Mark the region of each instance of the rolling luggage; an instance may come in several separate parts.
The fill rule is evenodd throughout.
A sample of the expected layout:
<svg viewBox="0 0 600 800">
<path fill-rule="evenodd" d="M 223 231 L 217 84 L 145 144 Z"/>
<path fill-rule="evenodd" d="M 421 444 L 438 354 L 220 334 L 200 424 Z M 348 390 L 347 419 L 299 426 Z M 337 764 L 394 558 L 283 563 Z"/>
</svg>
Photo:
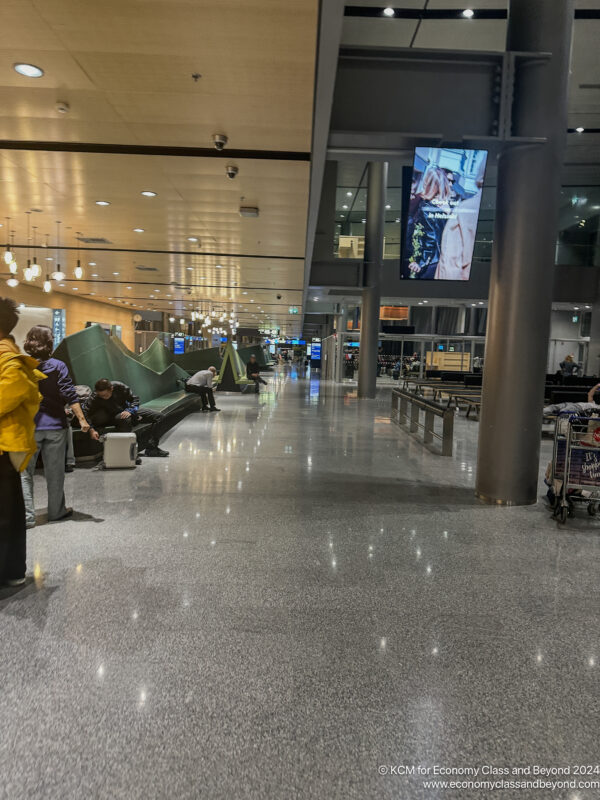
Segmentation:
<svg viewBox="0 0 600 800">
<path fill-rule="evenodd" d="M 135 468 L 138 452 L 136 435 L 131 432 L 125 432 L 123 433 L 107 433 L 104 437 L 104 446 L 103 463 L 104 469 L 122 469 Z"/>
</svg>

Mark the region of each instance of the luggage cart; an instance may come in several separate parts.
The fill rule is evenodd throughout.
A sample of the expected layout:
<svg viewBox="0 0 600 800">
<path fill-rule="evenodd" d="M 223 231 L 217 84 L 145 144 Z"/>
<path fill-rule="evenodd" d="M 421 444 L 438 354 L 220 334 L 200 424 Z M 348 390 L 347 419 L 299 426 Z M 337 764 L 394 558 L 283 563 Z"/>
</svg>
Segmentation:
<svg viewBox="0 0 600 800">
<path fill-rule="evenodd" d="M 574 516 L 575 503 L 579 502 L 587 504 L 588 515 L 593 516 L 597 515 L 600 498 L 600 417 L 577 416 L 567 411 L 556 418 L 551 477 L 555 497 L 553 516 L 563 525 L 569 516 Z"/>
</svg>

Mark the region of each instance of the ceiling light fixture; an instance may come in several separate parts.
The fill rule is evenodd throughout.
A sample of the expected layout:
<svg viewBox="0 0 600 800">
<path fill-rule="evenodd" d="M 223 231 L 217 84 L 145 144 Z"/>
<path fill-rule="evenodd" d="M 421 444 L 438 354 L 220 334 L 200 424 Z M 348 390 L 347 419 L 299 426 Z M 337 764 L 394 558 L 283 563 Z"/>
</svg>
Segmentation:
<svg viewBox="0 0 600 800">
<path fill-rule="evenodd" d="M 50 293 L 52 289 L 52 286 L 49 275 L 47 273 L 43 286 L 43 291 L 46 293 Z"/>
<path fill-rule="evenodd" d="M 19 283 L 18 279 L 12 277 L 7 280 L 7 285 L 12 288 L 16 287 Z"/>
<path fill-rule="evenodd" d="M 80 280 L 83 276 L 83 270 L 81 266 L 80 259 L 79 244 L 80 238 L 83 234 L 81 232 L 77 232 L 77 261 L 76 266 L 74 270 L 74 275 L 77 280 Z"/>
<path fill-rule="evenodd" d="M 462 11 L 462 16 L 465 18 L 469 19 L 473 18 L 474 14 L 474 11 L 469 8 Z"/>
<path fill-rule="evenodd" d="M 44 76 L 44 71 L 39 67 L 35 65 L 26 63 L 15 63 L 12 68 L 19 74 L 26 77 L 33 78 L 38 78 Z"/>
<path fill-rule="evenodd" d="M 145 191 L 141 191 L 141 195 L 145 196 L 146 197 L 153 197 L 157 196 L 157 193 L 153 191 L 149 190 L 143 190 Z"/>
<path fill-rule="evenodd" d="M 144 231 L 144 229 L 139 228 L 135 228 L 134 227 L 133 232 L 139 233 L 143 233 Z"/>
<path fill-rule="evenodd" d="M 191 242 L 198 242 L 198 238 L 196 237 L 188 237 L 188 241 Z"/>
<path fill-rule="evenodd" d="M 31 266 L 33 277 L 37 278 L 41 276 L 41 266 L 38 264 L 36 251 L 37 247 L 37 226 L 33 226 L 33 232 L 34 230 L 33 239 L 33 262 Z"/>
<path fill-rule="evenodd" d="M 57 281 L 62 281 L 65 279 L 65 275 L 61 268 L 59 261 L 59 253 L 60 227 L 61 221 L 56 221 L 57 230 L 56 239 L 56 270 L 52 274 L 52 278 Z"/>
<path fill-rule="evenodd" d="M 102 200 L 98 200 L 97 202 L 96 200 L 96 205 L 101 206 L 109 206 L 111 203 L 108 201 Z"/>
<path fill-rule="evenodd" d="M 395 10 L 391 7 L 387 7 L 383 9 L 383 14 L 387 17 L 392 18 L 395 14 Z"/>
<path fill-rule="evenodd" d="M 353 195 L 354 194 L 350 191 L 347 191 L 346 194 L 347 197 L 352 197 Z"/>
</svg>

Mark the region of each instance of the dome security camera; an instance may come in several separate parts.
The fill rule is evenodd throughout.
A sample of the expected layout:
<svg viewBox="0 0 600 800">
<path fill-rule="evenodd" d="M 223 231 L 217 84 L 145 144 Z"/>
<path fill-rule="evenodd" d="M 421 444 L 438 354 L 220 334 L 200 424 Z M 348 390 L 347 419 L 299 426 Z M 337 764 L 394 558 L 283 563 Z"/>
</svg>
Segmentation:
<svg viewBox="0 0 600 800">
<path fill-rule="evenodd" d="M 223 134 L 214 134 L 212 138 L 215 147 L 218 151 L 222 151 L 228 142 L 228 137 Z"/>
<path fill-rule="evenodd" d="M 69 112 L 70 108 L 69 104 L 65 101 L 57 101 L 55 105 L 55 108 L 57 112 L 61 114 L 65 114 Z"/>
<path fill-rule="evenodd" d="M 231 179 L 235 179 L 239 171 L 238 167 L 234 165 L 227 165 L 226 168 L 226 172 L 227 176 Z"/>
</svg>

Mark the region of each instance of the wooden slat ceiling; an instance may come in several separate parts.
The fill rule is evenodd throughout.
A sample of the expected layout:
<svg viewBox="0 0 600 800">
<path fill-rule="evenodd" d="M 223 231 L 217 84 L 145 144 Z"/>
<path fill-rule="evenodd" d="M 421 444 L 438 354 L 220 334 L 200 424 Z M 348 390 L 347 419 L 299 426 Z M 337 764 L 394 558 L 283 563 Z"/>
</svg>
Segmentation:
<svg viewBox="0 0 600 800">
<path fill-rule="evenodd" d="M 230 148 L 307 152 L 310 148 L 317 13 L 317 0 L 297 0 L 292 5 L 266 0 L 120 0 L 98 4 L 83 0 L 4 0 L 0 9 L 0 139 L 139 145 L 211 147 L 213 133 L 227 134 Z M 39 241 L 56 242 L 56 220 L 61 220 L 61 243 L 76 247 L 75 235 L 106 239 L 108 248 L 141 252 L 82 252 L 86 281 L 78 284 L 78 291 L 157 309 L 157 294 L 171 294 L 170 302 L 243 302 L 271 310 L 271 321 L 290 326 L 300 317 L 288 316 L 288 306 L 301 304 L 309 171 L 308 161 L 230 159 L 240 168 L 236 180 L 226 177 L 227 159 L 159 156 L 52 152 L 0 149 L 0 217 L 10 217 L 9 229 L 16 231 L 15 242 L 26 244 L 27 210 L 40 209 L 29 216 Z M 34 63 L 44 69 L 44 77 L 29 80 L 12 69 L 14 62 Z M 239 205 L 258 206 L 259 219 L 241 218 Z M 169 286 L 175 282 L 190 284 L 191 295 Z M 70 112 L 62 115 L 55 109 L 58 101 L 69 103 Z M 142 251 L 188 251 L 187 255 L 152 254 Z M 69 279 L 77 257 L 74 252 L 67 257 Z M 141 196 L 142 189 L 158 192 L 154 199 Z M 111 206 L 97 207 L 96 200 L 108 200 Z M 57 291 L 74 291 L 69 282 Z M 139 266 L 154 267 L 156 271 L 138 271 Z"/>
</svg>

